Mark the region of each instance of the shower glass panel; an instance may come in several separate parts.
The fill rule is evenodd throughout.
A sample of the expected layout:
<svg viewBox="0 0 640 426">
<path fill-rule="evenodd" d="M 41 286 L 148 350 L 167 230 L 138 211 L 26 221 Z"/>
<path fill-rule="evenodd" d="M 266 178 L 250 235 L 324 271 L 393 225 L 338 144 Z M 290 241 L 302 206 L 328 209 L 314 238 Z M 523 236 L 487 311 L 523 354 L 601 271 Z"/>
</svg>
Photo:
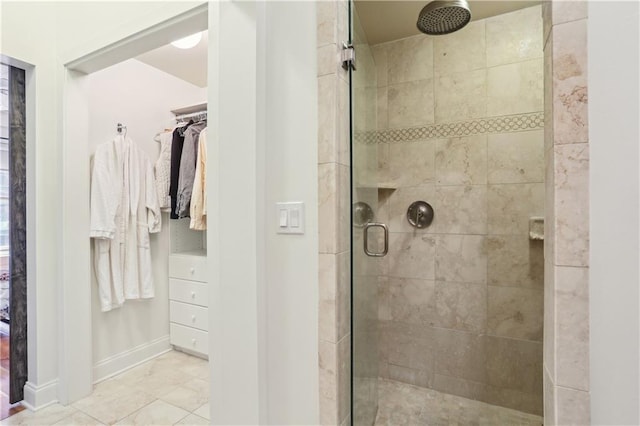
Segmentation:
<svg viewBox="0 0 640 426">
<path fill-rule="evenodd" d="M 378 196 L 378 161 L 377 146 L 374 141 L 377 124 L 376 119 L 377 84 L 375 63 L 353 4 L 350 2 L 350 33 L 357 57 L 356 70 L 350 71 L 351 137 L 351 157 L 352 177 L 351 182 L 352 224 L 352 288 L 352 419 L 354 425 L 372 425 L 376 418 L 378 399 L 377 384 L 378 370 L 377 299 L 379 271 L 384 258 L 378 255 L 385 251 L 384 228 L 370 225 L 379 221 L 378 216 L 379 203 Z M 365 252 L 364 241 L 368 243 L 369 256 Z"/>
</svg>

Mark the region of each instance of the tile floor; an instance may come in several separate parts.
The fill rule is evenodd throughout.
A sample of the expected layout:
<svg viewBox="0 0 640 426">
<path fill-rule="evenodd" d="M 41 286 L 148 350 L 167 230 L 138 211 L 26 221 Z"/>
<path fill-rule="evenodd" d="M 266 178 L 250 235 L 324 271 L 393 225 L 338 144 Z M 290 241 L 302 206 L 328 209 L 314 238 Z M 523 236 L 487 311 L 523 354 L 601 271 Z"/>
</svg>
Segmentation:
<svg viewBox="0 0 640 426">
<path fill-rule="evenodd" d="M 378 384 L 379 406 L 375 426 L 425 425 L 434 426 L 466 425 L 507 426 L 540 426 L 544 423 L 541 417 L 506 408 L 443 393 L 428 389 L 388 380 L 380 379 Z"/>
<path fill-rule="evenodd" d="M 176 351 L 171 351 L 97 385 L 91 395 L 68 406 L 56 404 L 35 412 L 26 410 L 0 421 L 0 425 L 112 425 L 204 425 L 209 424 L 209 372 L 208 361 Z"/>
</svg>

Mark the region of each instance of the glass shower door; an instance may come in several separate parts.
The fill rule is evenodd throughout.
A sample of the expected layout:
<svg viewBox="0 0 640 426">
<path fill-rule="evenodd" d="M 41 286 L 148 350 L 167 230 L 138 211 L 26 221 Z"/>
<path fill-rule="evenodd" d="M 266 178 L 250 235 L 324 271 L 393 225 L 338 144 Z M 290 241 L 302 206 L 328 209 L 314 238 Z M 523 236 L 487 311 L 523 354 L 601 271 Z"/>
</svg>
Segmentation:
<svg viewBox="0 0 640 426">
<path fill-rule="evenodd" d="M 379 273 L 388 242 L 386 226 L 379 221 L 378 176 L 378 156 L 376 140 L 377 121 L 376 117 L 377 85 L 375 63 L 352 1 L 350 5 L 350 33 L 357 59 L 356 70 L 350 71 L 351 140 L 352 270 L 351 291 L 352 315 L 352 420 L 354 425 L 371 425 L 375 422 L 378 400 L 377 382 L 378 378 L 378 329 L 377 325 L 378 309 L 377 297 Z"/>
</svg>

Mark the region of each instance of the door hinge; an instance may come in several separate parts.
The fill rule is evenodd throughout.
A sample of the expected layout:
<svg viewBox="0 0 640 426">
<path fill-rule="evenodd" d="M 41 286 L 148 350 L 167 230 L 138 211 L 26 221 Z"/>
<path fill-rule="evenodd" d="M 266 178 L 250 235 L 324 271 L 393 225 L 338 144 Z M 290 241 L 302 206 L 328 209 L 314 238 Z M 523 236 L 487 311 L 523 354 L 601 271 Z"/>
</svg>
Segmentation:
<svg viewBox="0 0 640 426">
<path fill-rule="evenodd" d="M 356 53 L 354 47 L 351 43 L 343 42 L 343 49 L 341 54 L 342 64 L 342 68 L 346 70 L 350 69 L 356 71 Z"/>
</svg>

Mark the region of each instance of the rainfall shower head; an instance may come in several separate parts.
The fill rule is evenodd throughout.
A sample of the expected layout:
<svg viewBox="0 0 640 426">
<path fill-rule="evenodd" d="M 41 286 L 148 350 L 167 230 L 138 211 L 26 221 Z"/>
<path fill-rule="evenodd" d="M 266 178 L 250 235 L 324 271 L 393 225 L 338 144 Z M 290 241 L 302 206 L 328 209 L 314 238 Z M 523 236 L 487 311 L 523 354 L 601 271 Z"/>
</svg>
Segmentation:
<svg viewBox="0 0 640 426">
<path fill-rule="evenodd" d="M 429 2 L 422 10 L 419 15 L 417 23 L 417 28 L 422 32 L 431 35 L 440 35 L 452 33 L 464 27 L 471 20 L 471 13 L 467 1 L 463 0 L 455 0 L 437 1 L 438 0 Z"/>
</svg>

